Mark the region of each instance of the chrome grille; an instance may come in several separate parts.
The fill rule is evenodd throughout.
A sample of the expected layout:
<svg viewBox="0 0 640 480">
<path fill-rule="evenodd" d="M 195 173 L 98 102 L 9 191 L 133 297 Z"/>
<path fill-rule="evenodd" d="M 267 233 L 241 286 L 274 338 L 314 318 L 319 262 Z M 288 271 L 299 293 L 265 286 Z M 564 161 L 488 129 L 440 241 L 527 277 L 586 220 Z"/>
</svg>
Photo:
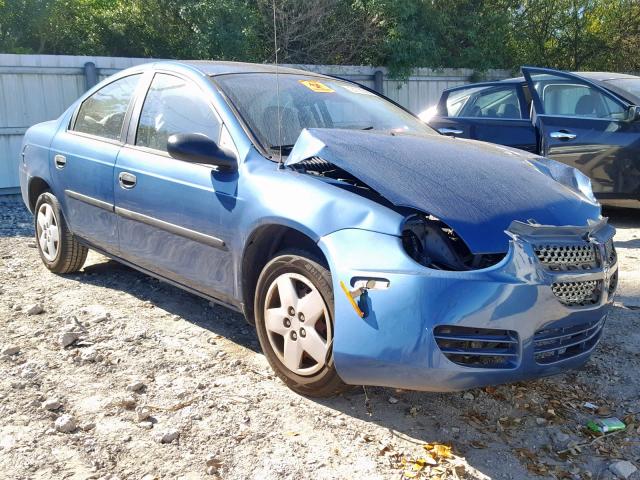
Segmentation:
<svg viewBox="0 0 640 480">
<path fill-rule="evenodd" d="M 560 245 L 554 245 L 550 244 L 542 245 L 534 245 L 534 251 L 539 261 L 547 268 L 554 271 L 571 270 L 588 270 L 597 268 L 597 259 L 594 244 L 583 243 L 582 244 Z"/>
<path fill-rule="evenodd" d="M 601 287 L 602 282 L 597 280 L 590 281 L 564 282 L 552 283 L 552 291 L 562 304 L 569 306 L 581 306 L 598 304 L 602 288 Z"/>
<path fill-rule="evenodd" d="M 547 327 L 536 332 L 534 338 L 534 355 L 535 359 L 538 364 L 547 364 L 567 359 L 589 351 L 594 348 L 600 339 L 605 321 L 605 316 L 601 319 L 593 322 L 576 325 L 568 327 Z"/>
<path fill-rule="evenodd" d="M 459 365 L 478 368 L 513 368 L 517 366 L 519 353 L 518 346 L 518 337 L 515 331 L 442 325 L 434 328 L 434 337 L 439 348 L 448 359 Z"/>
</svg>

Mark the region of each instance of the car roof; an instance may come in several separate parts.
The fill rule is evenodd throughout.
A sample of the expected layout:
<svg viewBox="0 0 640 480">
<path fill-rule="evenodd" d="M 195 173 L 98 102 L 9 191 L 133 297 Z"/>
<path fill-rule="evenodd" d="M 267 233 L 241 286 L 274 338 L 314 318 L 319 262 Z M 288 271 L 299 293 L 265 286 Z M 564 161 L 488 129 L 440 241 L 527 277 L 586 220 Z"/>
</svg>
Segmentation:
<svg viewBox="0 0 640 480">
<path fill-rule="evenodd" d="M 640 77 L 633 75 L 623 73 L 601 72 L 571 72 L 574 74 L 593 81 L 593 80 L 602 82 L 603 81 L 618 79 L 636 79 Z"/>
<path fill-rule="evenodd" d="M 609 80 L 620 79 L 636 79 L 640 77 L 634 75 L 622 73 L 604 72 L 585 72 L 579 71 L 569 72 L 557 71 L 563 73 L 569 73 L 586 79 L 592 81 L 600 82 Z M 516 77 L 502 80 L 502 82 L 509 83 L 524 83 L 526 79 L 522 76 Z"/>
<path fill-rule="evenodd" d="M 175 65 L 184 65 L 189 66 L 198 70 L 204 74 L 211 76 L 240 73 L 271 73 L 296 74 L 308 75 L 329 78 L 325 75 L 305 70 L 288 67 L 276 66 L 272 64 L 260 64 L 244 62 L 221 61 L 205 60 L 175 60 L 177 61 L 154 62 L 155 67 Z"/>
<path fill-rule="evenodd" d="M 614 80 L 625 79 L 640 79 L 640 76 L 622 73 L 606 72 L 565 72 L 558 70 L 559 73 L 569 73 L 585 79 L 609 90 L 628 101 L 636 104 L 640 104 L 640 97 L 624 89 L 609 82 Z M 473 83 L 454 87 L 445 90 L 445 92 L 472 87 L 481 86 L 498 83 L 503 84 L 524 84 L 526 81 L 523 75 L 519 77 L 509 78 L 501 80 L 497 80 L 486 82 Z M 547 69 L 549 74 L 553 73 L 553 69 Z"/>
</svg>

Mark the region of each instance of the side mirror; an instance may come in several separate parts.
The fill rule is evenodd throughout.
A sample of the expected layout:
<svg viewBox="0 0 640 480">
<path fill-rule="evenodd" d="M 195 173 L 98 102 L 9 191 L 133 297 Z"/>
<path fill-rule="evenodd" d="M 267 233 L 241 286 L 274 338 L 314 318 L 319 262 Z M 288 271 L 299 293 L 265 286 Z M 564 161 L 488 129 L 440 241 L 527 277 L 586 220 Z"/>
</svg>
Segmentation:
<svg viewBox="0 0 640 480">
<path fill-rule="evenodd" d="M 186 134 L 180 133 L 169 136 L 167 144 L 167 150 L 170 156 L 176 159 L 191 163 L 199 163 L 217 166 L 220 170 L 227 171 L 235 171 L 237 168 L 237 160 L 234 154 L 226 149 L 219 147 L 216 142 L 205 135 L 200 133 L 192 133 Z"/>
<path fill-rule="evenodd" d="M 633 105 L 629 107 L 628 106 L 627 115 L 627 119 L 632 122 L 640 120 L 640 106 Z"/>
</svg>

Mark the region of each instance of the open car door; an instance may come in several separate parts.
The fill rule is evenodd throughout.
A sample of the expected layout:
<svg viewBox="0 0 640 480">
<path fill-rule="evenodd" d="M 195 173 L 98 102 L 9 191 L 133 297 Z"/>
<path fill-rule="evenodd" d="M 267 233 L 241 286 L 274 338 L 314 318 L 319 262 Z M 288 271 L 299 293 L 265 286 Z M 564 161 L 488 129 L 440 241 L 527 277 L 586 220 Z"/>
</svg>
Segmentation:
<svg viewBox="0 0 640 480">
<path fill-rule="evenodd" d="M 538 130 L 540 146 L 540 154 L 577 168 L 592 179 L 594 192 L 600 199 L 640 199 L 640 122 L 635 121 L 632 106 L 618 96 L 597 84 L 577 75 L 550 69 L 522 67 L 523 73 L 531 93 L 533 105 L 532 119 Z"/>
<path fill-rule="evenodd" d="M 450 89 L 444 91 L 438 104 L 436 115 L 428 120 L 429 125 L 445 135 L 466 138 L 500 144 L 529 151 L 536 151 L 537 143 L 535 130 L 529 119 L 527 103 L 522 88 L 523 82 L 506 82 L 502 81 L 467 85 Z"/>
</svg>

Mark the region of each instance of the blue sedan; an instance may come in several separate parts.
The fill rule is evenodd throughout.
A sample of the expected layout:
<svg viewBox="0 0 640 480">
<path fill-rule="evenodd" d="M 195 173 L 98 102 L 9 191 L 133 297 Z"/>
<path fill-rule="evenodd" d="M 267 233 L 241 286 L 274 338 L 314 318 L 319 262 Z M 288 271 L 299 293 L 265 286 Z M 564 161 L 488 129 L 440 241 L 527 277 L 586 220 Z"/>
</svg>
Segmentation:
<svg viewBox="0 0 640 480">
<path fill-rule="evenodd" d="M 90 90 L 57 119 L 31 127 L 25 136 L 19 168 L 23 200 L 33 213 L 39 253 L 46 268 L 60 274 L 81 270 L 89 249 L 240 312 L 256 327 L 263 352 L 274 370 L 289 387 L 304 395 L 327 396 L 360 384 L 438 391 L 450 391 L 553 374 L 584 363 L 599 341 L 617 284 L 617 260 L 612 241 L 614 230 L 602 216 L 587 177 L 569 166 L 509 148 L 442 136 L 396 104 L 357 84 L 300 70 L 226 62 L 158 62 L 121 71 Z"/>
</svg>

